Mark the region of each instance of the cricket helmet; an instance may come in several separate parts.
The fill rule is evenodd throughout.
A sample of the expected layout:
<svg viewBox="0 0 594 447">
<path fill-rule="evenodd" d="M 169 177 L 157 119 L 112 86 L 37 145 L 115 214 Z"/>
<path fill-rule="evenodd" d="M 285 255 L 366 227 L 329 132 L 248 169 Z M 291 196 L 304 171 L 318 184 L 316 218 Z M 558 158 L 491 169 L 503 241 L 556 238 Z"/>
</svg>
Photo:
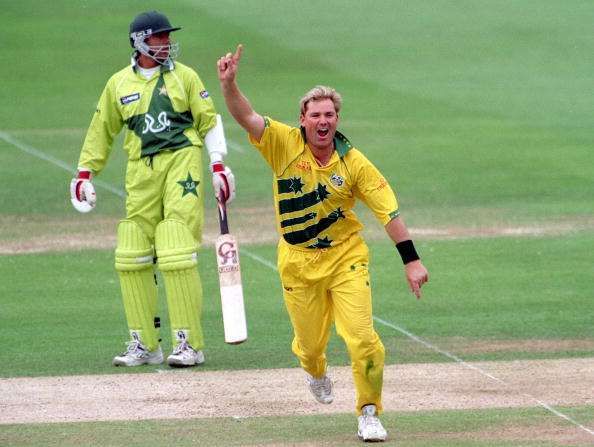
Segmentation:
<svg viewBox="0 0 594 447">
<path fill-rule="evenodd" d="M 162 64 L 168 59 L 174 59 L 177 55 L 179 47 L 177 43 L 170 44 L 168 49 L 162 46 L 154 47 L 149 46 L 146 41 L 151 35 L 164 32 L 173 32 L 181 29 L 181 27 L 173 27 L 167 17 L 163 14 L 157 11 L 149 11 L 141 13 L 134 18 L 130 25 L 129 32 L 130 43 L 133 48 L 143 54 L 148 56 Z M 165 49 L 167 50 L 168 57 L 164 59 L 156 56 Z"/>
</svg>

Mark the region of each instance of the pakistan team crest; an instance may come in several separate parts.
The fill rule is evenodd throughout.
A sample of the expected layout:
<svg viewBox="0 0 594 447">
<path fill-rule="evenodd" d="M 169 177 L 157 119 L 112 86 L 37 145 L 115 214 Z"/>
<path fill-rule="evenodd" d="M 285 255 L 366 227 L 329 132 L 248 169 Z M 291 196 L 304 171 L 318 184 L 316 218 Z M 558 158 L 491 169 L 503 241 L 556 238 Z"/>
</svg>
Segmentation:
<svg viewBox="0 0 594 447">
<path fill-rule="evenodd" d="M 193 179 L 189 171 L 187 177 L 185 180 L 181 180 L 176 182 L 177 183 L 181 186 L 183 190 L 182 193 L 182 197 L 189 193 L 193 194 L 197 197 L 198 196 L 196 187 L 199 185 L 200 181 L 196 180 Z"/>
</svg>

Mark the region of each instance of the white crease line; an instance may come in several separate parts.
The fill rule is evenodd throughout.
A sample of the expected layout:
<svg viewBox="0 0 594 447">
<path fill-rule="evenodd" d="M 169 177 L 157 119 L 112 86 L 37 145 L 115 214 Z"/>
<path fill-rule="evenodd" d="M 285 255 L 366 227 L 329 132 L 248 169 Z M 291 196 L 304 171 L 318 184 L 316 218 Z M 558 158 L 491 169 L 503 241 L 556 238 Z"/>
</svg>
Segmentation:
<svg viewBox="0 0 594 447">
<path fill-rule="evenodd" d="M 6 142 L 16 147 L 22 151 L 26 153 L 34 156 L 48 162 L 65 170 L 70 173 L 76 173 L 76 170 L 64 162 L 45 153 L 16 139 L 10 135 L 4 132 L 0 132 L 0 138 Z"/>
<path fill-rule="evenodd" d="M 230 148 L 233 150 L 243 154 L 245 151 L 243 147 L 238 143 L 237 143 L 234 141 L 227 138 L 227 140 L 226 140 L 229 147 Z"/>
<path fill-rule="evenodd" d="M 244 248 L 240 248 L 240 253 L 242 253 L 257 261 L 271 269 L 275 271 L 278 271 L 277 266 L 265 259 L 249 251 Z"/>
<path fill-rule="evenodd" d="M 465 361 L 457 356 L 434 345 L 410 332 L 405 329 L 384 320 L 376 316 L 372 316 L 374 320 L 403 334 L 428 348 L 445 356 L 467 368 L 473 370 L 486 377 L 504 386 L 509 387 L 509 384 L 495 376 L 480 368 Z M 531 395 L 524 393 L 522 394 L 527 397 L 551 413 L 561 418 L 566 420 L 577 427 L 594 436 L 594 431 L 588 428 Z M 243 248 L 242 252 L 271 269 L 277 271 L 277 267 L 265 259 L 244 249 Z"/>
<path fill-rule="evenodd" d="M 398 331 L 402 333 L 413 340 L 425 346 L 430 349 L 439 353 L 461 364 L 482 374 L 502 384 L 505 384 L 505 382 L 475 366 L 466 362 L 460 358 L 455 355 L 441 349 L 433 345 L 419 337 L 404 329 L 386 321 L 374 315 L 373 319 L 386 326 Z"/>
<path fill-rule="evenodd" d="M 0 139 L 16 147 L 22 151 L 28 154 L 48 162 L 74 175 L 78 172 L 76 170 L 66 163 L 34 147 L 22 142 L 5 132 L 0 131 Z M 94 179 L 92 183 L 120 197 L 125 198 L 126 194 L 124 191 L 100 180 Z M 242 154 L 246 152 L 241 145 L 231 140 L 227 140 L 228 146 L 233 150 Z"/>
<path fill-rule="evenodd" d="M 421 338 L 413 334 L 405 329 L 384 320 L 378 317 L 374 316 L 374 320 L 401 333 L 432 350 L 433 350 L 447 357 L 468 368 L 476 371 L 482 375 L 487 377 L 509 388 L 509 384 L 478 367 L 466 362 L 453 354 L 443 350 Z M 586 427 L 564 414 L 555 409 L 531 395 L 523 392 L 522 394 L 535 402 L 540 406 L 557 416 L 566 420 L 590 434 L 594 436 L 594 431 Z"/>
<path fill-rule="evenodd" d="M 22 151 L 28 154 L 50 163 L 68 172 L 73 175 L 77 175 L 77 169 L 75 169 L 66 163 L 34 147 L 22 142 L 5 132 L 0 132 L 0 139 L 1 139 Z M 92 183 L 120 197 L 125 198 L 127 194 L 122 190 L 100 180 L 94 179 Z"/>
</svg>

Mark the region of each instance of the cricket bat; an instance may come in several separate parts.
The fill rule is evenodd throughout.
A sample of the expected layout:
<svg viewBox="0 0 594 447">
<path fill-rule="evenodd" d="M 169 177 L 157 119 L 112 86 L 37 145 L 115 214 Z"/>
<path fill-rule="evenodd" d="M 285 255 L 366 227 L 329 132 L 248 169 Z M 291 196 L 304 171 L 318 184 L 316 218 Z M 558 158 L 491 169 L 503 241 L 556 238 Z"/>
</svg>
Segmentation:
<svg viewBox="0 0 594 447">
<path fill-rule="evenodd" d="M 226 205 L 224 202 L 217 200 L 218 204 L 220 234 L 217 238 L 215 244 L 218 268 L 225 342 L 229 344 L 239 344 L 247 340 L 247 328 L 242 287 L 238 245 L 234 236 L 229 233 Z"/>
</svg>

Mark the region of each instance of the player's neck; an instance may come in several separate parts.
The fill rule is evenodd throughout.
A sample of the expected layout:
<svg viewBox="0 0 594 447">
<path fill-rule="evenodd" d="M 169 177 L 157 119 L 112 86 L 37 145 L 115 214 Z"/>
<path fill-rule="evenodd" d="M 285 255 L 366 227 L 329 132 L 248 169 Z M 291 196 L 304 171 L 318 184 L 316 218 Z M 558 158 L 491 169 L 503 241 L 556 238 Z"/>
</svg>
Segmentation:
<svg viewBox="0 0 594 447">
<path fill-rule="evenodd" d="M 333 144 L 324 148 L 320 148 L 309 145 L 309 147 L 318 165 L 321 167 L 327 166 L 332 157 L 334 150 Z"/>
<path fill-rule="evenodd" d="M 141 53 L 138 57 L 137 62 L 140 67 L 147 69 L 149 69 L 157 67 L 160 64 L 151 58 Z"/>
</svg>

